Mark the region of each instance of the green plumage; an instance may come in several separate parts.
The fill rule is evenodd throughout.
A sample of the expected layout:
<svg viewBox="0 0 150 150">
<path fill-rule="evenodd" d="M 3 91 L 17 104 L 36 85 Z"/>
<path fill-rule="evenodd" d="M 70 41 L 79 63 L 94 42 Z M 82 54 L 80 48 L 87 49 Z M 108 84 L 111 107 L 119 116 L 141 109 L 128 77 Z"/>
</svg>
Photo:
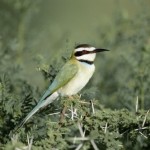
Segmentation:
<svg viewBox="0 0 150 150">
<path fill-rule="evenodd" d="M 53 102 L 54 100 L 54 98 L 49 97 L 55 92 L 60 88 L 61 88 L 69 82 L 76 74 L 78 70 L 78 67 L 76 63 L 75 64 L 73 59 L 70 59 L 63 67 L 59 72 L 52 83 L 49 87 L 47 91 L 44 94 L 38 103 L 34 108 L 24 119 L 19 126 L 20 127 L 31 117 L 40 109 Z"/>
<path fill-rule="evenodd" d="M 78 70 L 78 67 L 76 63 L 74 63 L 74 62 L 72 59 L 68 61 L 63 67 L 57 75 L 52 83 L 49 87 L 48 89 L 43 96 L 40 101 L 42 101 L 47 97 L 49 96 L 60 88 L 67 84 L 76 74 Z"/>
</svg>

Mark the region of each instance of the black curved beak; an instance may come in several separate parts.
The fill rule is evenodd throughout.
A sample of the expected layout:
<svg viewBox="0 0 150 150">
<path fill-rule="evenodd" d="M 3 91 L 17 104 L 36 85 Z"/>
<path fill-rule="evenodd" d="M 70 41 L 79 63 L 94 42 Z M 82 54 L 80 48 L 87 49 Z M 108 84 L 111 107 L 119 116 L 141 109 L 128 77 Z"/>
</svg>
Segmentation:
<svg viewBox="0 0 150 150">
<path fill-rule="evenodd" d="M 106 49 L 97 48 L 99 49 L 96 49 L 92 52 L 96 53 L 106 51 L 110 51 Z"/>
</svg>

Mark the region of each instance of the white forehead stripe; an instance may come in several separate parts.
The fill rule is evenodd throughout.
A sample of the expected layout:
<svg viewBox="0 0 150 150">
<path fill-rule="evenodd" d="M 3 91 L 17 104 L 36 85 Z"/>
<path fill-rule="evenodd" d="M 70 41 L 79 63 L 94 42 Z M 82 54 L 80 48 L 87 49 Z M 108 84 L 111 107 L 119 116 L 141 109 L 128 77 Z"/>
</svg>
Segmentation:
<svg viewBox="0 0 150 150">
<path fill-rule="evenodd" d="M 79 48 L 75 49 L 75 52 L 80 51 L 87 50 L 88 51 L 92 51 L 96 49 L 95 47 L 81 47 L 83 48 Z"/>
</svg>

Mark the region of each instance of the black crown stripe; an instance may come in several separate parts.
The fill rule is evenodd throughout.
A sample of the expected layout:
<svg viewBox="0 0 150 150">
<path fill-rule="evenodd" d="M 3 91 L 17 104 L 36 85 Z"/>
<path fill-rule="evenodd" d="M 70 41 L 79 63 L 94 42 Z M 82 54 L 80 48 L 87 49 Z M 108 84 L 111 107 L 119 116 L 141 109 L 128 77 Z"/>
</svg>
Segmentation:
<svg viewBox="0 0 150 150">
<path fill-rule="evenodd" d="M 80 44 L 76 46 L 75 49 L 80 48 L 93 47 L 91 45 L 87 44 Z"/>
</svg>

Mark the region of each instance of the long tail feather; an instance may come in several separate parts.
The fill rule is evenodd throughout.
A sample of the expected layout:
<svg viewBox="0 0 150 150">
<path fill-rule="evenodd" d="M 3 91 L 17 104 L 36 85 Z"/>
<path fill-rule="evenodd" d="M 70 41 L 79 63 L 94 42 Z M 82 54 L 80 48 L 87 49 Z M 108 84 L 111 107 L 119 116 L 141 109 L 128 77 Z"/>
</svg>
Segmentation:
<svg viewBox="0 0 150 150">
<path fill-rule="evenodd" d="M 23 120 L 20 124 L 18 128 L 22 127 L 34 114 L 42 108 L 53 102 L 54 100 L 58 98 L 59 94 L 56 92 L 53 93 L 53 94 L 49 96 L 46 100 L 40 101 L 37 105 L 36 107 L 35 105 L 35 107 Z"/>
</svg>

